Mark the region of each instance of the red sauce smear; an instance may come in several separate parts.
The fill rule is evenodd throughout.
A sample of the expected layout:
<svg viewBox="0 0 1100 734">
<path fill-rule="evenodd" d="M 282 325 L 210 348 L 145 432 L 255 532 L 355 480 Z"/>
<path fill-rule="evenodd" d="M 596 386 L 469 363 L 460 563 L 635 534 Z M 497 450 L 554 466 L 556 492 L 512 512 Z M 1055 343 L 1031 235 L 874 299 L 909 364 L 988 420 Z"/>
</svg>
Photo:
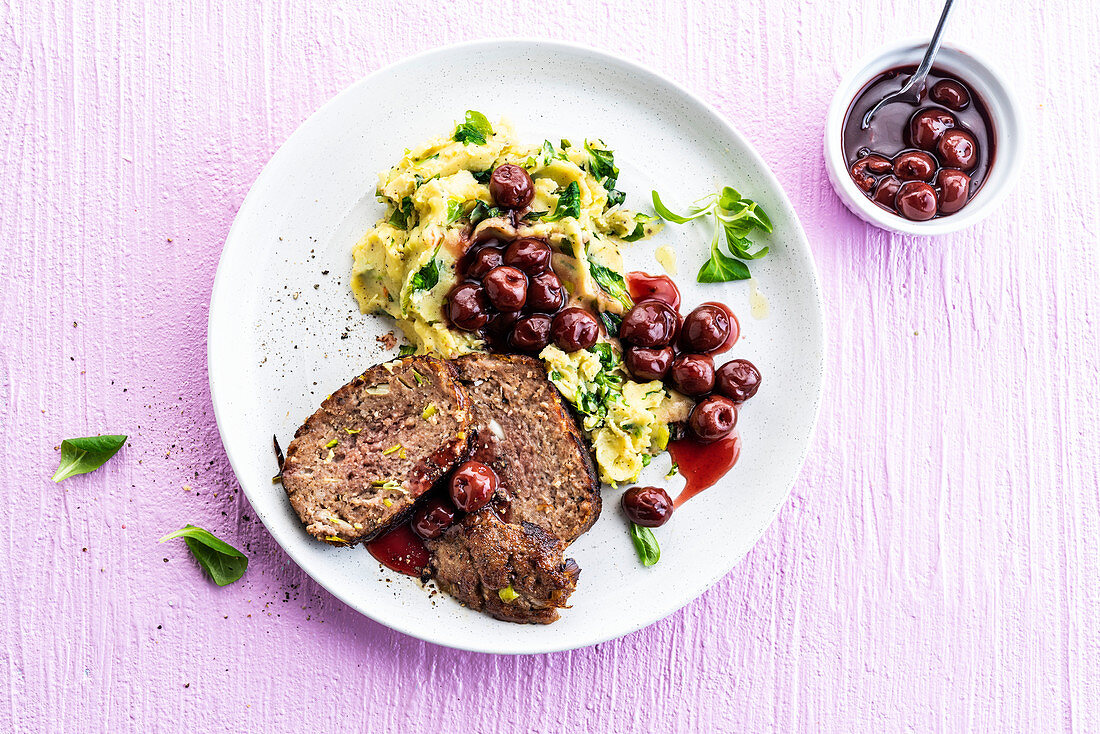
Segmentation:
<svg viewBox="0 0 1100 734">
<path fill-rule="evenodd" d="M 630 294 L 634 301 L 653 299 L 662 301 L 670 305 L 678 312 L 681 302 L 681 297 L 678 289 L 672 280 L 667 275 L 651 275 L 641 271 L 633 271 L 626 274 L 625 279 Z"/>
<path fill-rule="evenodd" d="M 701 304 L 720 308 L 726 313 L 729 319 L 730 327 L 730 331 L 729 335 L 724 343 L 710 353 L 712 355 L 726 352 L 738 341 L 740 333 L 740 325 L 738 320 L 731 310 L 723 303 L 713 301 Z"/>
<path fill-rule="evenodd" d="M 386 567 L 399 573 L 419 577 L 428 565 L 429 554 L 421 538 L 415 534 L 408 523 L 403 523 L 392 530 L 367 543 L 366 546 L 371 555 Z"/>
<path fill-rule="evenodd" d="M 674 462 L 678 465 L 678 471 L 686 479 L 686 485 L 674 502 L 674 507 L 679 508 L 682 504 L 714 484 L 737 463 L 742 443 L 736 430 L 731 436 L 710 444 L 703 444 L 691 439 L 680 439 L 669 443 L 668 449 Z"/>
</svg>

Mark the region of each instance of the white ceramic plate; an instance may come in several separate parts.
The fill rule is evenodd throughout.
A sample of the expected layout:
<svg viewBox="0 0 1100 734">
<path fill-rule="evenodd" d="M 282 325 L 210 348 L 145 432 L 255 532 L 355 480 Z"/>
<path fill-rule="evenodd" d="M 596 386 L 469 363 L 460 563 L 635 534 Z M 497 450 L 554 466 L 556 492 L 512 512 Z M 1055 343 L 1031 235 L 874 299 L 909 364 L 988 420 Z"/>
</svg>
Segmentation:
<svg viewBox="0 0 1100 734">
<path fill-rule="evenodd" d="M 392 628 L 438 644 L 494 653 L 534 653 L 582 647 L 623 635 L 662 618 L 689 602 L 730 571 L 760 536 L 787 497 L 805 457 L 817 413 L 823 374 L 823 326 L 820 291 L 806 237 L 779 183 L 752 147 L 714 110 L 668 80 L 630 62 L 584 48 L 544 41 L 477 42 L 433 51 L 372 74 L 338 95 L 305 122 L 266 165 L 239 211 L 224 248 L 213 291 L 208 336 L 209 372 L 217 421 L 231 465 L 256 512 L 276 540 L 307 573 L 350 606 Z M 661 272 L 652 255 L 659 244 L 670 245 L 677 253 L 685 308 L 709 299 L 725 301 L 741 319 L 743 336 L 730 355 L 751 359 L 763 372 L 762 390 L 741 411 L 742 460 L 720 483 L 687 503 L 657 535 L 663 550 L 660 564 L 644 569 L 637 560 L 618 501 L 621 491 L 606 489 L 603 516 L 568 551 L 582 569 L 579 585 L 560 621 L 548 626 L 513 625 L 470 611 L 445 596 L 430 597 L 416 580 L 383 570 L 363 547 L 335 548 L 308 538 L 280 487 L 270 481 L 277 470 L 270 438 L 275 433 L 285 448 L 297 427 L 327 395 L 366 368 L 391 356 L 375 339 L 393 327 L 386 319 L 360 314 L 348 289 L 352 244 L 383 212 L 374 195 L 378 174 L 400 159 L 403 149 L 452 129 L 468 108 L 511 120 L 524 140 L 601 138 L 614 150 L 628 204 L 649 212 L 649 191 L 656 187 L 675 209 L 726 184 L 762 204 L 775 226 L 769 255 L 751 266 L 771 309 L 768 318 L 751 317 L 749 283 L 697 285 L 693 275 L 707 256 L 709 225 L 670 226 L 655 239 L 626 247 L 627 268 Z M 642 479 L 678 491 L 683 479 L 664 480 L 668 455 L 656 459 Z"/>
</svg>

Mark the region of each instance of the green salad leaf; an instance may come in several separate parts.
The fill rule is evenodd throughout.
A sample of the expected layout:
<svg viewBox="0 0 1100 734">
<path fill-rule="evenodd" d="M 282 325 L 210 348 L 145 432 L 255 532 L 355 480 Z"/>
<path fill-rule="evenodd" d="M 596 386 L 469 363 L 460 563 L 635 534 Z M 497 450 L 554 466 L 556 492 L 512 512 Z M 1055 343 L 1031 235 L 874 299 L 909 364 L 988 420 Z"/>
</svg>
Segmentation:
<svg viewBox="0 0 1100 734">
<path fill-rule="evenodd" d="M 660 559 L 661 552 L 657 541 L 654 535 L 650 529 L 646 527 L 631 523 L 630 534 L 637 553 L 643 565 L 647 567 L 655 565 Z"/>
<path fill-rule="evenodd" d="M 706 283 L 726 282 L 747 279 L 751 276 L 747 265 L 739 260 L 729 257 L 712 245 L 711 257 L 702 267 L 697 276 L 697 282 Z"/>
<path fill-rule="evenodd" d="M 483 184 L 488 184 L 490 180 L 493 170 L 492 168 L 481 171 L 471 171 L 471 173 L 477 182 Z"/>
<path fill-rule="evenodd" d="M 70 477 L 94 471 L 115 455 L 122 447 L 127 439 L 126 435 L 107 435 L 101 436 L 66 439 L 62 441 L 60 449 L 60 465 L 51 479 L 55 482 L 60 482 Z"/>
<path fill-rule="evenodd" d="M 482 113 L 472 110 L 467 110 L 465 116 L 465 122 L 457 126 L 453 138 L 457 142 L 467 145 L 471 143 L 483 145 L 487 142 L 487 137 L 493 134 L 494 130 L 488 120 Z"/>
<path fill-rule="evenodd" d="M 684 215 L 675 214 L 664 205 L 656 191 L 652 192 L 654 210 L 662 218 L 675 223 L 683 224 L 707 215 L 714 217 L 715 226 L 710 249 L 710 257 L 697 274 L 697 281 L 701 283 L 725 282 L 748 279 L 751 273 L 745 261 L 758 259 L 770 252 L 767 246 L 756 248 L 748 236 L 757 229 L 770 234 L 773 228 L 770 219 L 758 204 L 741 196 L 735 189 L 727 186 L 693 204 Z M 728 255 L 720 249 L 723 241 L 729 251 Z"/>
<path fill-rule="evenodd" d="M 217 585 L 225 586 L 236 581 L 242 577 L 248 565 L 248 558 L 237 549 L 201 528 L 189 524 L 184 527 L 161 538 L 160 543 L 179 537 L 183 537 L 187 546 L 200 565 Z"/>
<path fill-rule="evenodd" d="M 557 221 L 566 217 L 578 218 L 580 214 L 580 193 L 578 181 L 572 181 L 559 196 L 553 214 L 543 217 L 542 220 L 548 222 Z"/>
<path fill-rule="evenodd" d="M 590 274 L 599 286 L 603 290 L 610 296 L 621 303 L 625 309 L 629 309 L 634 305 L 623 276 L 614 270 L 590 260 L 589 265 Z"/>
</svg>

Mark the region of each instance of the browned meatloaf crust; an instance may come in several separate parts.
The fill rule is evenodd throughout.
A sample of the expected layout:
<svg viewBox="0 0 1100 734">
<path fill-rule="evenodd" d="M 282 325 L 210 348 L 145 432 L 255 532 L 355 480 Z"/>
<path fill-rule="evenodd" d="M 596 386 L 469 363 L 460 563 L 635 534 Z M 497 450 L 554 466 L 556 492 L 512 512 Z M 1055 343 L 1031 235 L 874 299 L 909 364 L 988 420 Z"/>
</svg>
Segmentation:
<svg viewBox="0 0 1100 734">
<path fill-rule="evenodd" d="M 429 541 L 433 576 L 440 587 L 466 606 L 505 621 L 548 624 L 560 618 L 557 609 L 564 606 L 575 587 L 580 570 L 574 561 L 563 559 L 564 543 L 532 523 L 512 524 L 503 522 L 490 507 L 466 516 L 437 540 Z"/>
<path fill-rule="evenodd" d="M 281 478 L 291 504 L 311 535 L 329 542 L 343 544 L 369 540 L 406 517 L 417 499 L 466 454 L 470 427 L 469 401 L 456 380 L 453 365 L 432 357 L 408 357 L 373 367 L 328 397 L 298 430 L 287 450 Z"/>
<path fill-rule="evenodd" d="M 454 360 L 460 382 L 470 396 L 474 431 L 471 458 L 491 466 L 501 480 L 493 505 L 506 523 L 533 523 L 569 544 L 590 528 L 600 514 L 602 502 L 595 468 L 585 437 L 557 391 L 549 381 L 541 361 L 532 357 L 485 354 L 472 354 Z"/>
</svg>

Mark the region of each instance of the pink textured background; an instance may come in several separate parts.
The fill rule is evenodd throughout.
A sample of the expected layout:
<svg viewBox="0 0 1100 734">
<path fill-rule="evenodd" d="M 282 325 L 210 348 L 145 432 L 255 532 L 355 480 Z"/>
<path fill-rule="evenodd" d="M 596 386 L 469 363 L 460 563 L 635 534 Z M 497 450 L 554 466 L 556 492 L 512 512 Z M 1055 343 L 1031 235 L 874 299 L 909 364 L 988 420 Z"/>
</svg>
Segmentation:
<svg viewBox="0 0 1100 734">
<path fill-rule="evenodd" d="M 569 7 L 505 1 L 491 11 L 478 2 L 189 2 L 0 2 L 0 430 L 3 539 L 0 543 L 0 729 L 24 731 L 296 730 L 543 731 L 1100 731 L 1100 429 L 1098 425 L 1100 177 L 1096 76 L 1100 69 L 1100 17 L 1088 3 L 969 1 L 958 6 L 949 37 L 991 57 L 1014 79 L 1034 135 L 1023 183 L 996 215 L 974 230 L 932 241 L 889 235 L 861 224 L 843 208 L 827 183 L 821 160 L 822 119 L 836 82 L 858 56 L 889 39 L 933 26 L 938 3 L 879 0 L 594 3 Z M 206 309 L 219 252 L 235 212 L 268 156 L 316 107 L 355 79 L 413 52 L 465 39 L 519 33 L 584 42 L 645 62 L 707 98 L 747 134 L 777 173 L 803 219 L 824 281 L 830 341 L 827 392 L 811 456 L 789 502 L 756 548 L 725 580 L 679 613 L 627 638 L 571 653 L 511 658 L 453 652 L 397 634 L 345 608 L 293 566 L 253 517 L 225 460 L 212 415 L 205 364 Z M 253 563 L 243 582 L 220 590 L 205 580 L 181 544 L 157 546 L 158 536 L 187 522 L 208 527 L 249 552 Z M 127 431 L 131 444 L 103 470 L 56 486 L 49 481 L 61 437 Z"/>
</svg>

